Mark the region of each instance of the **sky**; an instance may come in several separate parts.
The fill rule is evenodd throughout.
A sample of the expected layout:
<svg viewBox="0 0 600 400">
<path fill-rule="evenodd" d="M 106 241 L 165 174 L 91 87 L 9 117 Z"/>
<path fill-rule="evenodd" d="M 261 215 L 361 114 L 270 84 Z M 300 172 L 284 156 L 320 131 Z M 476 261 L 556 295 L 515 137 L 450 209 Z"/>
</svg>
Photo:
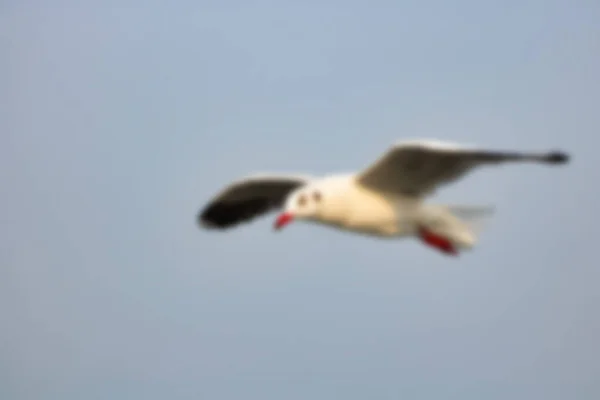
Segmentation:
<svg viewBox="0 0 600 400">
<path fill-rule="evenodd" d="M 596 399 L 600 397 L 600 303 L 596 206 L 600 201 L 597 148 L 600 143 L 600 2 L 588 0 L 456 1 L 265 1 L 107 2 L 19 0 L 0 3 L 0 328 L 0 398 L 13 400 L 128 399 L 441 399 Z M 566 168 L 525 165 L 483 169 L 444 189 L 428 201 L 495 206 L 497 211 L 474 250 L 455 258 L 446 257 L 414 240 L 380 240 L 301 223 L 274 234 L 270 215 L 225 233 L 198 229 L 195 215 L 214 194 L 232 180 L 257 172 L 326 174 L 359 170 L 369 165 L 395 141 L 412 138 L 429 138 L 507 150 L 564 150 L 573 156 Z"/>
</svg>

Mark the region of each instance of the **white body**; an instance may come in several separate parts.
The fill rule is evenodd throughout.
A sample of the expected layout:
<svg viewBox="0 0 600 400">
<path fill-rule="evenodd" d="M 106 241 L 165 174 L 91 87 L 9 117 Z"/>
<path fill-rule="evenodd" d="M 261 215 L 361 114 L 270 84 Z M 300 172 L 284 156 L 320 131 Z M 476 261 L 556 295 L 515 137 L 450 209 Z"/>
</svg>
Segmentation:
<svg viewBox="0 0 600 400">
<path fill-rule="evenodd" d="M 307 217 L 306 220 L 326 224 L 339 229 L 384 237 L 409 235 L 414 233 L 413 225 L 422 203 L 420 199 L 399 195 L 381 193 L 356 184 L 356 176 L 352 174 L 332 175 L 316 181 L 306 188 L 327 186 L 335 189 L 335 194 L 328 197 L 319 213 L 312 217 Z"/>
<path fill-rule="evenodd" d="M 305 192 L 309 193 L 313 190 L 326 190 L 330 193 L 325 195 L 323 202 L 316 213 L 311 213 L 302 219 L 314 223 L 323 224 L 341 230 L 384 238 L 392 238 L 415 237 L 420 227 L 426 227 L 431 231 L 449 237 L 454 244 L 463 249 L 472 248 L 476 241 L 474 227 L 454 216 L 452 207 L 425 204 L 424 198 L 393 193 L 385 193 L 373 190 L 357 183 L 357 174 L 337 174 L 314 180 L 290 195 L 286 209 L 294 209 L 293 201 Z M 483 214 L 484 208 L 476 208 L 477 218 Z M 301 211 L 295 210 L 296 214 L 302 215 Z"/>
</svg>

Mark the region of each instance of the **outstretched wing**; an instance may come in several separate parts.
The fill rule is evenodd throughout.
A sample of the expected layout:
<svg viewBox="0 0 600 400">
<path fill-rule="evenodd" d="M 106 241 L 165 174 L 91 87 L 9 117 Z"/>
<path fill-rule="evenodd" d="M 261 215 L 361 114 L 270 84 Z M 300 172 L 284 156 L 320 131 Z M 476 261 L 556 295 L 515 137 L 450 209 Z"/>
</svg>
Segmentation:
<svg viewBox="0 0 600 400">
<path fill-rule="evenodd" d="M 310 181 L 310 177 L 298 175 L 261 175 L 247 177 L 233 182 L 216 195 L 201 211 L 198 215 L 198 222 L 203 228 L 224 229 L 231 228 L 245 222 L 249 222 L 255 218 L 281 207 L 289 193 Z"/>
<path fill-rule="evenodd" d="M 417 196 L 424 196 L 432 193 L 440 186 L 458 180 L 477 167 L 485 165 L 491 165 L 510 162 L 535 162 L 549 164 L 564 164 L 570 159 L 567 154 L 558 151 L 541 153 L 509 151 L 499 151 L 473 148 L 445 142 L 425 140 L 414 140 L 399 143 L 393 146 L 377 161 L 358 176 L 358 181 L 363 185 L 376 190 L 384 192 Z"/>
</svg>

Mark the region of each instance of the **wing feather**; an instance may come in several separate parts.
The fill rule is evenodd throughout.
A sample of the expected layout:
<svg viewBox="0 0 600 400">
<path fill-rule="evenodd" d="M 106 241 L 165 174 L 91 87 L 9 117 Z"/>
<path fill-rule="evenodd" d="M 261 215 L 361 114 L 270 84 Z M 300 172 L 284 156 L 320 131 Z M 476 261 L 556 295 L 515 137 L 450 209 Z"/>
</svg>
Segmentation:
<svg viewBox="0 0 600 400">
<path fill-rule="evenodd" d="M 206 205 L 197 215 L 199 225 L 208 229 L 227 229 L 252 220 L 282 206 L 289 193 L 310 181 L 310 177 L 302 175 L 256 175 L 243 178 L 233 182 L 224 188 L 215 196 Z"/>
<path fill-rule="evenodd" d="M 455 181 L 463 177 L 476 168 L 481 166 L 512 162 L 535 162 L 549 164 L 562 164 L 568 161 L 569 157 L 566 153 L 557 151 L 543 153 L 489 150 L 437 141 L 419 140 L 413 140 L 399 143 L 393 146 L 380 158 L 358 176 L 358 182 L 363 185 L 379 191 L 416 196 L 424 196 L 432 193 L 441 186 Z"/>
</svg>

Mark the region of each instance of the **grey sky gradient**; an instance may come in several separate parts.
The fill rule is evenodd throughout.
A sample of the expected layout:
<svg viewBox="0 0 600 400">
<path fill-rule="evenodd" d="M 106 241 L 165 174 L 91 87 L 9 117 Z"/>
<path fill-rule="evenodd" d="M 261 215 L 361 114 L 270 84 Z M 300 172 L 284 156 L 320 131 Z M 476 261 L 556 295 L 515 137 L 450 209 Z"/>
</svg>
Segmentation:
<svg viewBox="0 0 600 400">
<path fill-rule="evenodd" d="M 134 1 L 108 3 L 17 1 L 0 4 L 0 205 L 0 398 L 5 399 L 459 399 L 596 399 L 600 397 L 600 305 L 597 225 L 600 115 L 600 4 L 596 1 L 382 1 L 378 2 L 314 1 L 146 2 Z M 525 166 L 483 170 L 439 193 L 435 201 L 496 205 L 498 210 L 476 250 L 457 259 L 448 259 L 414 241 L 382 241 L 301 224 L 274 235 L 269 217 L 227 234 L 203 232 L 194 224 L 196 212 L 223 184 L 248 173 L 265 171 L 322 173 L 354 170 L 367 165 L 396 140 L 412 137 L 428 137 L 502 148 L 531 150 L 561 148 L 573 153 L 573 163 L 564 169 Z"/>
</svg>

